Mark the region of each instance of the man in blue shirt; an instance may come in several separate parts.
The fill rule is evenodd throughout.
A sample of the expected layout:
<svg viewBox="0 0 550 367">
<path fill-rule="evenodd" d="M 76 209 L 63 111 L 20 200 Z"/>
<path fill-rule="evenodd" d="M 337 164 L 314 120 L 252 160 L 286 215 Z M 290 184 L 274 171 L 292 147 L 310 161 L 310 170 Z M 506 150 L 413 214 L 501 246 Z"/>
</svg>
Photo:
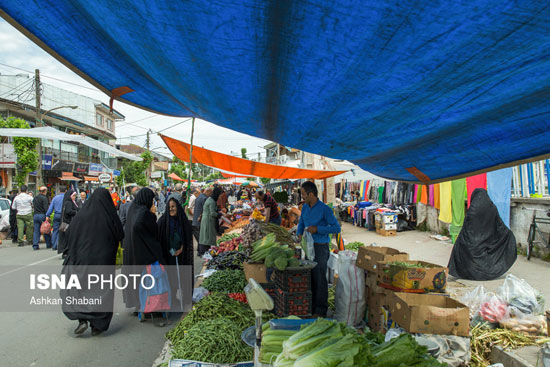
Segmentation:
<svg viewBox="0 0 550 367">
<path fill-rule="evenodd" d="M 321 317 L 325 317 L 328 310 L 328 295 L 327 264 L 330 254 L 330 239 L 329 234 L 336 234 L 340 232 L 340 226 L 333 213 L 332 209 L 318 199 L 318 191 L 316 186 L 313 182 L 307 181 L 302 184 L 301 189 L 302 198 L 305 202 L 302 209 L 297 231 L 300 241 L 305 230 L 311 233 L 315 244 L 315 261 L 317 265 L 312 271 L 311 275 L 312 279 L 313 315 Z"/>
<path fill-rule="evenodd" d="M 46 217 L 50 217 L 53 211 L 54 213 L 53 225 L 52 244 L 52 250 L 57 251 L 58 239 L 59 229 L 61 222 L 62 209 L 64 196 L 66 191 L 67 190 L 65 186 L 60 186 L 60 193 L 53 198 L 48 209 L 46 213 Z"/>
</svg>

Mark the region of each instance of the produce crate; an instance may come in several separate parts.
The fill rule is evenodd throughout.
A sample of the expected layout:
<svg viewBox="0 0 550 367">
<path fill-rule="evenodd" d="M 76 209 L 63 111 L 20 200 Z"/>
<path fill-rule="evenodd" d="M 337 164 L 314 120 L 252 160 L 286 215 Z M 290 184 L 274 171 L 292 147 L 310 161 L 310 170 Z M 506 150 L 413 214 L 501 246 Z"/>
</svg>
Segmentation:
<svg viewBox="0 0 550 367">
<path fill-rule="evenodd" d="M 285 292 L 277 288 L 275 302 L 275 312 L 280 317 L 286 317 L 292 315 L 303 317 L 311 316 L 312 312 L 312 291 L 302 292 Z"/>
<path fill-rule="evenodd" d="M 273 273 L 272 279 L 275 284 L 281 291 L 288 292 L 305 292 L 311 290 L 311 269 L 309 268 L 293 267 L 295 268 L 287 268 L 286 270 L 282 271 L 275 269 Z"/>
<path fill-rule="evenodd" d="M 378 271 L 378 282 L 380 286 L 394 291 L 401 292 L 415 293 L 444 292 L 447 284 L 448 268 L 442 266 L 421 261 L 403 261 L 400 263 L 408 263 L 414 265 L 413 267 L 400 264 L 391 264 L 379 263 Z"/>
<path fill-rule="evenodd" d="M 276 285 L 272 282 L 268 283 L 260 283 L 261 287 L 265 290 L 268 295 L 271 296 L 275 303 L 276 292 L 277 294 L 277 289 Z"/>
</svg>

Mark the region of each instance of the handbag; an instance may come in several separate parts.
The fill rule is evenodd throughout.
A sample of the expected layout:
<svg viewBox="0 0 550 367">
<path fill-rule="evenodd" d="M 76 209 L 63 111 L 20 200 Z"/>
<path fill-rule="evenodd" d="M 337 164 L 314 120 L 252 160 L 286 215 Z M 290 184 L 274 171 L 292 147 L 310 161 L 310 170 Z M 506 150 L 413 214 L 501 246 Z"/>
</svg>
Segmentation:
<svg viewBox="0 0 550 367">
<path fill-rule="evenodd" d="M 41 224 L 40 229 L 40 234 L 47 234 L 47 235 L 51 234 L 52 228 L 52 227 L 47 217 L 46 220 Z"/>
<path fill-rule="evenodd" d="M 151 279 L 147 278 L 144 278 L 143 285 L 140 283 L 139 293 L 140 305 L 140 311 L 146 313 L 168 311 L 171 309 L 171 291 L 167 273 L 165 267 L 157 262 L 147 266 L 142 273 L 142 277 L 147 274 L 152 276 L 155 280 L 151 284 Z M 142 286 L 152 286 L 152 289 L 146 289 Z"/>
<path fill-rule="evenodd" d="M 66 223 L 63 221 L 64 217 L 64 206 L 63 206 L 61 219 L 61 223 L 58 231 L 65 232 L 67 231 L 69 227 L 69 223 Z"/>
</svg>

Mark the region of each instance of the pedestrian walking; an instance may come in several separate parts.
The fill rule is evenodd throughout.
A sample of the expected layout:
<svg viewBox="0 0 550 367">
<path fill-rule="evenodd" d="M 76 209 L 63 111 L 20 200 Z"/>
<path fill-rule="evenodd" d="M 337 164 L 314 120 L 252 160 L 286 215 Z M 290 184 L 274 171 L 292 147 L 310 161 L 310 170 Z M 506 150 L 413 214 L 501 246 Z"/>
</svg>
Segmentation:
<svg viewBox="0 0 550 367">
<path fill-rule="evenodd" d="M 14 208 L 14 203 L 15 199 L 17 196 L 17 191 L 13 189 L 10 193 L 9 199 L 11 203 L 10 208 L 9 220 L 10 224 L 10 236 L 12 239 L 12 243 L 16 243 L 18 238 L 18 234 L 17 221 L 16 211 Z"/>
<path fill-rule="evenodd" d="M 132 191 L 129 197 L 123 205 L 122 203 L 119 209 L 119 217 L 123 226 L 124 229 L 126 224 L 129 209 L 132 203 L 140 189 L 141 188 L 137 186 L 132 188 Z"/>
<path fill-rule="evenodd" d="M 33 205 L 32 207 L 33 198 L 27 192 L 27 185 L 22 185 L 20 189 L 20 193 L 14 200 L 13 207 L 16 212 L 17 219 L 18 233 L 18 238 L 19 248 L 25 245 L 32 240 L 33 236 Z M 24 236 L 26 233 L 26 241 Z"/>
<path fill-rule="evenodd" d="M 163 264 L 165 263 L 162 253 L 162 248 L 158 236 L 158 231 L 156 213 L 156 208 L 154 204 L 155 193 L 148 188 L 143 188 L 137 194 L 135 199 L 129 209 L 125 230 L 125 235 L 123 243 L 123 264 L 131 269 L 137 265 L 142 266 L 150 265 L 156 262 Z M 138 290 L 128 287 L 123 290 L 123 299 L 127 308 L 135 308 L 137 313 L 141 308 L 141 304 Z M 156 326 L 165 326 L 168 320 L 163 320 Z M 123 267 L 123 273 L 125 273 L 127 267 Z"/>
<path fill-rule="evenodd" d="M 39 193 L 33 200 L 34 213 L 33 220 L 34 227 L 33 246 L 33 250 L 39 250 L 39 245 L 41 234 L 41 227 L 44 222 L 50 220 L 46 216 L 47 211 L 49 206 L 47 196 L 46 198 L 47 188 L 43 186 L 39 188 Z M 46 244 L 46 248 L 52 248 L 51 233 L 43 233 Z"/>
<path fill-rule="evenodd" d="M 86 204 L 73 219 L 67 234 L 67 255 L 62 272 L 69 278 L 72 274 L 72 265 L 77 265 L 79 269 L 78 273 L 83 275 L 85 266 L 113 266 L 112 271 L 105 271 L 114 277 L 114 266 L 116 262 L 116 255 L 119 243 L 124 237 L 122 225 L 117 215 L 116 210 L 108 190 L 100 187 L 91 195 Z M 112 287 L 103 287 L 98 284 L 90 289 L 85 287 L 81 290 L 71 288 L 62 292 L 62 297 L 72 296 L 76 298 L 94 298 L 100 296 L 102 300 L 102 312 L 84 312 L 76 306 L 63 305 L 63 311 L 66 317 L 71 320 L 78 320 L 79 324 L 74 331 L 74 335 L 81 335 L 90 325 L 93 337 L 108 329 L 113 315 L 112 311 L 105 311 L 107 308 L 113 310 L 114 292 Z M 84 285 L 88 280 L 83 280 Z"/>
<path fill-rule="evenodd" d="M 312 181 L 307 181 L 302 184 L 301 189 L 302 197 L 305 202 L 302 209 L 297 231 L 300 241 L 305 230 L 311 233 L 314 241 L 315 261 L 317 265 L 312 271 L 311 275 L 312 283 L 312 295 L 313 315 L 321 317 L 325 317 L 328 310 L 328 293 L 327 270 L 327 264 L 330 254 L 330 239 L 329 234 L 336 234 L 340 232 L 340 226 L 333 213 L 332 209 L 318 199 L 318 191 L 316 186 Z"/>
<path fill-rule="evenodd" d="M 201 245 L 200 238 L 202 213 L 203 213 L 204 204 L 212 192 L 212 187 L 209 186 L 204 189 L 204 192 L 200 194 L 195 201 L 195 206 L 193 212 L 193 220 L 192 224 L 193 228 L 193 234 L 197 242 L 197 253 L 200 258 L 203 255 L 207 247 Z"/>
<path fill-rule="evenodd" d="M 46 217 L 50 218 L 51 214 L 54 213 L 53 223 L 52 240 L 52 250 L 57 251 L 58 247 L 59 237 L 59 229 L 61 222 L 63 204 L 64 196 L 67 190 L 65 186 L 60 187 L 60 193 L 53 198 L 48 209 L 46 213 Z"/>
<path fill-rule="evenodd" d="M 66 192 L 63 199 L 62 217 L 59 234 L 58 253 L 62 253 L 64 259 L 67 255 L 68 248 L 67 243 L 67 229 L 70 225 L 73 219 L 77 213 L 79 209 L 76 203 L 76 192 L 71 189 Z"/>
<path fill-rule="evenodd" d="M 188 212 L 191 220 L 193 219 L 194 213 L 195 204 L 196 200 L 200 195 L 201 194 L 200 190 L 196 189 L 194 189 L 191 196 L 190 197 L 188 205 Z"/>
<path fill-rule="evenodd" d="M 221 187 L 215 187 L 212 193 L 205 202 L 202 212 L 202 217 L 200 227 L 200 244 L 202 253 L 206 252 L 211 246 L 215 246 L 217 235 L 216 224 L 218 220 L 219 214 L 217 206 L 217 201 L 222 191 Z"/>
<path fill-rule="evenodd" d="M 87 195 L 85 190 L 80 190 L 80 194 L 76 201 L 76 203 L 80 210 L 83 207 L 87 199 Z"/>
<path fill-rule="evenodd" d="M 183 291 L 188 291 L 188 299 L 191 299 L 192 295 L 194 276 L 189 276 L 190 283 L 188 284 L 178 284 L 178 275 L 176 271 L 176 265 L 184 265 L 191 266 L 191 274 L 194 274 L 193 270 L 194 260 L 192 226 L 184 211 L 175 198 L 171 198 L 168 203 L 168 211 L 157 221 L 159 238 L 166 265 L 171 266 L 168 272 L 168 276 L 172 292 L 172 308 L 177 304 L 176 296 L 179 286 L 181 285 Z M 183 294 L 179 296 L 183 297 Z"/>
</svg>

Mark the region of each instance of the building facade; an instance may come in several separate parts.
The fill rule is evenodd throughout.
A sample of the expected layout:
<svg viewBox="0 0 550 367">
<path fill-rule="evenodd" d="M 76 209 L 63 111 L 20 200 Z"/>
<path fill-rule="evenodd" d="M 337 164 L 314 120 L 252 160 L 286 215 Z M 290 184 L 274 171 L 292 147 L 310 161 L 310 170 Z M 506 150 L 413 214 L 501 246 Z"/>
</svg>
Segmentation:
<svg viewBox="0 0 550 367">
<path fill-rule="evenodd" d="M 41 82 L 37 88 L 35 78 L 28 75 L 0 75 L 0 116 L 4 118 L 12 116 L 27 121 L 32 128 L 39 125 L 52 127 L 68 134 L 84 135 L 107 144 L 114 146 L 116 138 L 115 134 L 116 123 L 124 120 L 124 116 L 100 101 Z M 41 139 L 41 151 L 42 161 L 41 170 L 42 182 L 38 182 L 40 175 L 33 171 L 29 177 L 29 187 L 33 190 L 42 183 L 54 188 L 69 181 L 75 187 L 89 186 L 99 183 L 97 177 L 102 173 L 116 174 L 117 159 L 109 154 L 77 143 L 57 140 Z M 2 191 L 1 195 L 15 187 L 14 179 L 16 166 L 16 158 L 13 152 L 12 138 L 3 137 L 0 149 L 0 175 Z M 41 123 L 37 123 L 36 90 L 40 91 L 40 111 Z"/>
</svg>

